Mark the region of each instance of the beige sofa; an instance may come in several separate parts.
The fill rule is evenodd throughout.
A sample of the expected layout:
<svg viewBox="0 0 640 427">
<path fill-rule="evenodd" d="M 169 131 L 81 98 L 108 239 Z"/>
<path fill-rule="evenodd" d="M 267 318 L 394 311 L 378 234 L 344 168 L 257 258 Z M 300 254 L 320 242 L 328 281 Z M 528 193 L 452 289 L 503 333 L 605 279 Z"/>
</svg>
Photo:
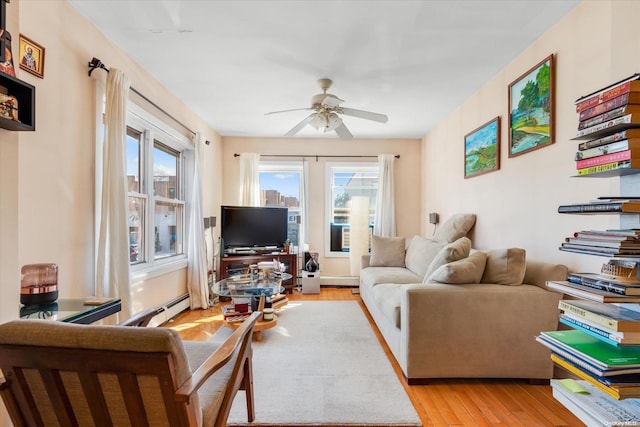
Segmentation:
<svg viewBox="0 0 640 427">
<path fill-rule="evenodd" d="M 560 294 L 545 289 L 545 280 L 565 280 L 567 273 L 567 266 L 526 260 L 525 250 L 516 248 L 485 251 L 472 251 L 470 239 L 464 237 L 475 222 L 475 215 L 461 214 L 453 217 L 430 239 L 415 236 L 406 246 L 403 238 L 373 238 L 371 255 L 363 257 L 360 278 L 360 293 L 362 299 L 409 382 L 418 383 L 430 378 L 521 378 L 538 380 L 552 378 L 553 369 L 548 350 L 533 339 L 542 330 L 556 330 Z"/>
</svg>

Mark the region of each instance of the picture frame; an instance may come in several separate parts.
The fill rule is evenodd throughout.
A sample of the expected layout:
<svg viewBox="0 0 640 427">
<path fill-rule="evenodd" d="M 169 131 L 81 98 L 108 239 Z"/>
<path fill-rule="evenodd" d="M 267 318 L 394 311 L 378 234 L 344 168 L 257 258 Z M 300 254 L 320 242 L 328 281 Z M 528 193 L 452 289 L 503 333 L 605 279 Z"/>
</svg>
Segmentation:
<svg viewBox="0 0 640 427">
<path fill-rule="evenodd" d="M 509 149 L 508 154 L 510 158 L 518 156 L 554 143 L 555 119 L 555 59 L 552 53 L 523 74 L 510 84 L 508 90 L 509 132 Z"/>
<path fill-rule="evenodd" d="M 20 33 L 19 38 L 19 42 L 18 57 L 20 69 L 24 70 L 40 78 L 44 78 L 44 72 L 45 50 L 43 46 Z"/>
<path fill-rule="evenodd" d="M 465 135 L 464 140 L 464 158 L 465 162 L 464 179 L 469 178 L 495 171 L 500 169 L 500 117 L 497 116 Z"/>
</svg>

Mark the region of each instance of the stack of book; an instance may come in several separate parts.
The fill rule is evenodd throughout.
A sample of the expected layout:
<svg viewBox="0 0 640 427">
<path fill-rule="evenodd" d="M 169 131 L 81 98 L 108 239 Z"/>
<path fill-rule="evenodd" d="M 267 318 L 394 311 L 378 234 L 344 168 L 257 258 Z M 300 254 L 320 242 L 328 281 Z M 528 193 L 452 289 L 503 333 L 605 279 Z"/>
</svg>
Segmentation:
<svg viewBox="0 0 640 427">
<path fill-rule="evenodd" d="M 250 316 L 251 312 L 248 304 L 243 303 L 241 304 L 232 304 L 226 305 L 221 307 L 224 318 L 225 321 L 230 323 L 237 322 L 241 322 L 245 320 Z"/>
<path fill-rule="evenodd" d="M 601 304 L 589 301 L 560 300 L 559 307 L 562 312 L 560 321 L 574 329 L 555 331 L 544 331 L 535 339 L 551 350 L 551 359 L 558 365 L 582 380 L 591 384 L 615 399 L 640 398 L 640 312 L 609 304 Z"/>
<path fill-rule="evenodd" d="M 640 167 L 640 74 L 635 74 L 627 78 L 576 100 L 576 112 L 580 114 L 577 134 L 574 139 L 588 140 L 579 144 L 575 158 L 578 176 L 598 174 L 600 177 L 604 174 L 615 175 L 627 170 Z"/>
<path fill-rule="evenodd" d="M 575 232 L 572 236 L 566 237 L 559 249 L 563 251 L 573 252 L 612 257 L 627 257 L 631 258 L 640 257 L 640 230 L 636 229 L 610 229 L 606 230 L 584 230 Z M 613 205 L 619 204 L 628 206 L 619 209 L 640 209 L 640 200 L 634 200 L 630 202 L 608 203 L 597 203 L 581 205 L 566 205 L 558 207 L 558 211 L 564 213 L 571 213 L 571 209 L 577 211 L 572 213 L 582 213 L 609 212 L 604 209 L 614 209 Z M 599 210 L 590 210 L 592 207 Z"/>
</svg>

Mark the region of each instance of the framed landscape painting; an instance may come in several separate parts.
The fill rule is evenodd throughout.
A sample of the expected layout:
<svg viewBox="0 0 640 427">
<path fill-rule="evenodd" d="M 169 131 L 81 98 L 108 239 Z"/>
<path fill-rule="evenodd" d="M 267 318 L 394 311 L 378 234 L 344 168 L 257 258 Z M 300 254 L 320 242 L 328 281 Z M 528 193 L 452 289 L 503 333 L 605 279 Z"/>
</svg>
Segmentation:
<svg viewBox="0 0 640 427">
<path fill-rule="evenodd" d="M 500 117 L 498 116 L 469 133 L 464 137 L 465 153 L 465 179 L 471 177 L 498 170 L 500 166 Z"/>
<path fill-rule="evenodd" d="M 554 143 L 554 58 L 553 53 L 529 70 L 508 86 L 509 99 L 508 103 L 509 111 L 509 157 L 514 157 Z"/>
</svg>

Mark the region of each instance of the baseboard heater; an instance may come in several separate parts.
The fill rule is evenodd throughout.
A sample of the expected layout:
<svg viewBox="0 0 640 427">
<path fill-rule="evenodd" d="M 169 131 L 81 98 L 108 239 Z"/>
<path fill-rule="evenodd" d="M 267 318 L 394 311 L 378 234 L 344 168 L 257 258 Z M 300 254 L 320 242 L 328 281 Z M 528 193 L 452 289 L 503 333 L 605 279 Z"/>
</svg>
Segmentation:
<svg viewBox="0 0 640 427">
<path fill-rule="evenodd" d="M 154 318 L 149 324 L 149 326 L 158 326 L 168 321 L 183 311 L 190 307 L 190 297 L 188 293 L 186 293 L 166 303 L 163 307 L 164 311 L 156 316 Z"/>
</svg>

